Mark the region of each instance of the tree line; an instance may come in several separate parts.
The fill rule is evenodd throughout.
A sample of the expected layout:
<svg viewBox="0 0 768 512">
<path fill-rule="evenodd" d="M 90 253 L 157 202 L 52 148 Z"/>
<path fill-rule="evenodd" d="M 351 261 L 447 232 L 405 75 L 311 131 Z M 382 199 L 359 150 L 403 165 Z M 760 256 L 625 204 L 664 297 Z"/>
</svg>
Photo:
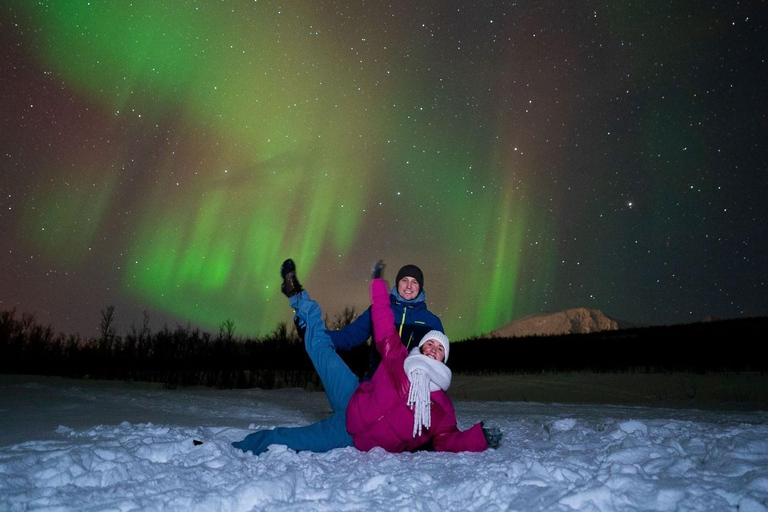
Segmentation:
<svg viewBox="0 0 768 512">
<path fill-rule="evenodd" d="M 199 385 L 221 388 L 262 388 L 299 387 L 321 390 L 321 383 L 294 328 L 282 322 L 270 333 L 259 338 L 236 337 L 236 325 L 230 320 L 223 321 L 217 335 L 187 326 L 165 327 L 154 333 L 149 326 L 149 316 L 145 313 L 142 325 L 121 336 L 114 329 L 114 308 L 110 306 L 101 311 L 100 336 L 87 338 L 55 332 L 52 327 L 42 325 L 30 314 L 19 314 L 14 310 L 0 312 L 0 372 L 83 378 L 161 382 L 168 388 Z M 714 372 L 767 371 L 768 362 L 757 353 L 768 325 L 768 318 L 752 318 L 673 326 L 639 328 L 588 334 L 515 338 L 476 338 L 451 343 L 450 367 L 454 373 L 488 374 L 586 371 L 605 372 Z M 367 371 L 370 347 L 365 345 L 340 355 L 359 377 Z M 326 324 L 333 330 L 345 326 L 355 318 L 355 309 L 348 308 L 333 319 L 326 318 Z"/>
<path fill-rule="evenodd" d="M 145 313 L 142 327 L 134 327 L 124 335 L 118 335 L 114 328 L 114 308 L 110 306 L 101 311 L 100 336 L 87 338 L 72 334 L 56 333 L 52 327 L 39 324 L 33 315 L 25 313 L 20 315 L 14 310 L 0 312 L 0 372 L 97 379 L 161 382 L 168 388 L 199 385 L 223 388 L 244 388 L 257 387 L 267 389 L 290 387 L 319 388 L 321 384 L 294 326 L 289 329 L 285 322 L 278 323 L 274 331 L 260 338 L 236 337 L 234 321 L 224 320 L 217 335 L 187 326 L 165 327 L 154 333 L 149 326 L 149 316 Z M 367 357 L 361 350 L 342 355 L 353 370 L 362 375 L 366 369 Z M 354 310 L 349 308 L 333 321 L 325 320 L 328 325 L 339 326 L 354 319 Z"/>
</svg>

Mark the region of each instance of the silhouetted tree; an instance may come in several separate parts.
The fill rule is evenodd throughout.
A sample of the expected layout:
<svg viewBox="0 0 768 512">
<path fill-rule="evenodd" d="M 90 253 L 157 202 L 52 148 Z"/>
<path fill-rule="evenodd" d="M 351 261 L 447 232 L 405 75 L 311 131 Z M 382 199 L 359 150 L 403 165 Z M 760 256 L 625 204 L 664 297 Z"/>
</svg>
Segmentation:
<svg viewBox="0 0 768 512">
<path fill-rule="evenodd" d="M 356 311 L 354 306 L 347 306 L 341 313 L 337 313 L 334 317 L 334 321 L 329 322 L 327 314 L 325 320 L 326 328 L 330 330 L 339 330 L 345 327 L 351 323 L 356 317 Z"/>
<path fill-rule="evenodd" d="M 231 319 L 227 318 L 221 323 L 219 327 L 220 331 L 220 337 L 225 338 L 229 340 L 233 339 L 236 328 L 235 327 L 235 322 Z"/>
<path fill-rule="evenodd" d="M 101 310 L 101 319 L 100 324 L 101 340 L 109 346 L 115 337 L 115 329 L 113 325 L 114 321 L 114 315 L 115 307 L 110 305 Z"/>
</svg>

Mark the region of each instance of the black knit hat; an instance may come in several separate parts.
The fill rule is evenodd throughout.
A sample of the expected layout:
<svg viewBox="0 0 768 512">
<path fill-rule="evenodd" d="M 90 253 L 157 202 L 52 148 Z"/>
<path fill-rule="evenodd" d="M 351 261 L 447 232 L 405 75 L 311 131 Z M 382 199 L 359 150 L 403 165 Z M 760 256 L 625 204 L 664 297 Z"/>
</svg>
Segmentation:
<svg viewBox="0 0 768 512">
<path fill-rule="evenodd" d="M 399 283 L 400 280 L 405 277 L 410 277 L 414 278 L 418 282 L 420 290 L 423 290 L 424 284 L 424 280 L 422 271 L 415 265 L 410 264 L 402 267 L 398 272 L 396 278 L 396 283 Z"/>
</svg>

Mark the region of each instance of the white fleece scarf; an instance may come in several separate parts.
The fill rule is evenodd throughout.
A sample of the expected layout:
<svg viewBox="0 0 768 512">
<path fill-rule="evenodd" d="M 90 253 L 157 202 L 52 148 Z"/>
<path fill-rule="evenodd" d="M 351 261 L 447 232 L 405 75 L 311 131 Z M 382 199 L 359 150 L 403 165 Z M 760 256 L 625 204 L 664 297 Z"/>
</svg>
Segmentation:
<svg viewBox="0 0 768 512">
<path fill-rule="evenodd" d="M 407 404 L 414 412 L 413 438 L 422 434 L 422 428 L 430 429 L 431 424 L 430 393 L 441 389 L 445 391 L 449 388 L 452 377 L 452 372 L 445 364 L 422 354 L 418 347 L 412 349 L 404 364 L 404 370 L 409 379 L 411 384 Z"/>
</svg>

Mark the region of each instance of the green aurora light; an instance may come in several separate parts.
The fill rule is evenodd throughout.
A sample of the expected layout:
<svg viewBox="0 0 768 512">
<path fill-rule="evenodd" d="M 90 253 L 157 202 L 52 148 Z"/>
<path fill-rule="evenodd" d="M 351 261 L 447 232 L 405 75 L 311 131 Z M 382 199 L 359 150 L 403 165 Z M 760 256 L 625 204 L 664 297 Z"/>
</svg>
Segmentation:
<svg viewBox="0 0 768 512">
<path fill-rule="evenodd" d="M 124 241 L 128 264 L 122 269 L 124 291 L 156 308 L 214 330 L 224 318 L 232 318 L 243 333 L 265 333 L 286 315 L 275 272 L 287 255 L 300 262 L 304 276 L 310 276 L 318 262 L 336 254 L 347 255 L 396 228 L 405 232 L 379 242 L 397 257 L 404 238 L 413 238 L 421 248 L 402 257 L 429 258 L 428 274 L 441 293 L 438 302 L 447 315 L 443 320 L 454 338 L 486 332 L 536 308 L 554 274 L 557 249 L 526 243 L 528 239 L 552 240 L 552 222 L 538 213 L 536 191 L 516 185 L 535 162 L 522 169 L 513 156 L 495 151 L 511 130 L 482 128 L 472 123 L 446 123 L 446 111 L 471 119 L 477 117 L 476 106 L 451 104 L 407 112 L 404 103 L 435 103 L 434 85 L 413 83 L 406 72 L 388 80 L 384 72 L 363 70 L 338 40 L 311 36 L 312 29 L 322 34 L 326 20 L 303 2 L 281 11 L 265 2 L 230 12 L 222 6 L 180 6 L 175 2 L 136 2 L 129 4 L 72 1 L 24 5 L 39 26 L 36 35 L 46 66 L 101 108 L 106 119 L 127 135 L 116 141 L 118 155 L 128 155 L 132 133 L 154 130 L 159 141 L 138 217 Z M 85 246 L 91 243 L 120 183 L 131 181 L 123 169 L 131 157 L 98 173 L 84 167 L 78 173 L 103 192 L 58 197 L 68 187 L 52 185 L 42 216 L 26 226 L 53 225 L 38 243 L 68 265 L 75 265 Z M 378 201 L 402 190 L 412 201 L 373 215 Z M 414 68 L 429 65 L 430 52 L 413 53 Z M 523 295 L 519 286 L 521 268 L 532 278 Z M 438 206 L 426 207 L 424 197 Z M 378 234 L 382 222 L 391 224 Z"/>
</svg>

